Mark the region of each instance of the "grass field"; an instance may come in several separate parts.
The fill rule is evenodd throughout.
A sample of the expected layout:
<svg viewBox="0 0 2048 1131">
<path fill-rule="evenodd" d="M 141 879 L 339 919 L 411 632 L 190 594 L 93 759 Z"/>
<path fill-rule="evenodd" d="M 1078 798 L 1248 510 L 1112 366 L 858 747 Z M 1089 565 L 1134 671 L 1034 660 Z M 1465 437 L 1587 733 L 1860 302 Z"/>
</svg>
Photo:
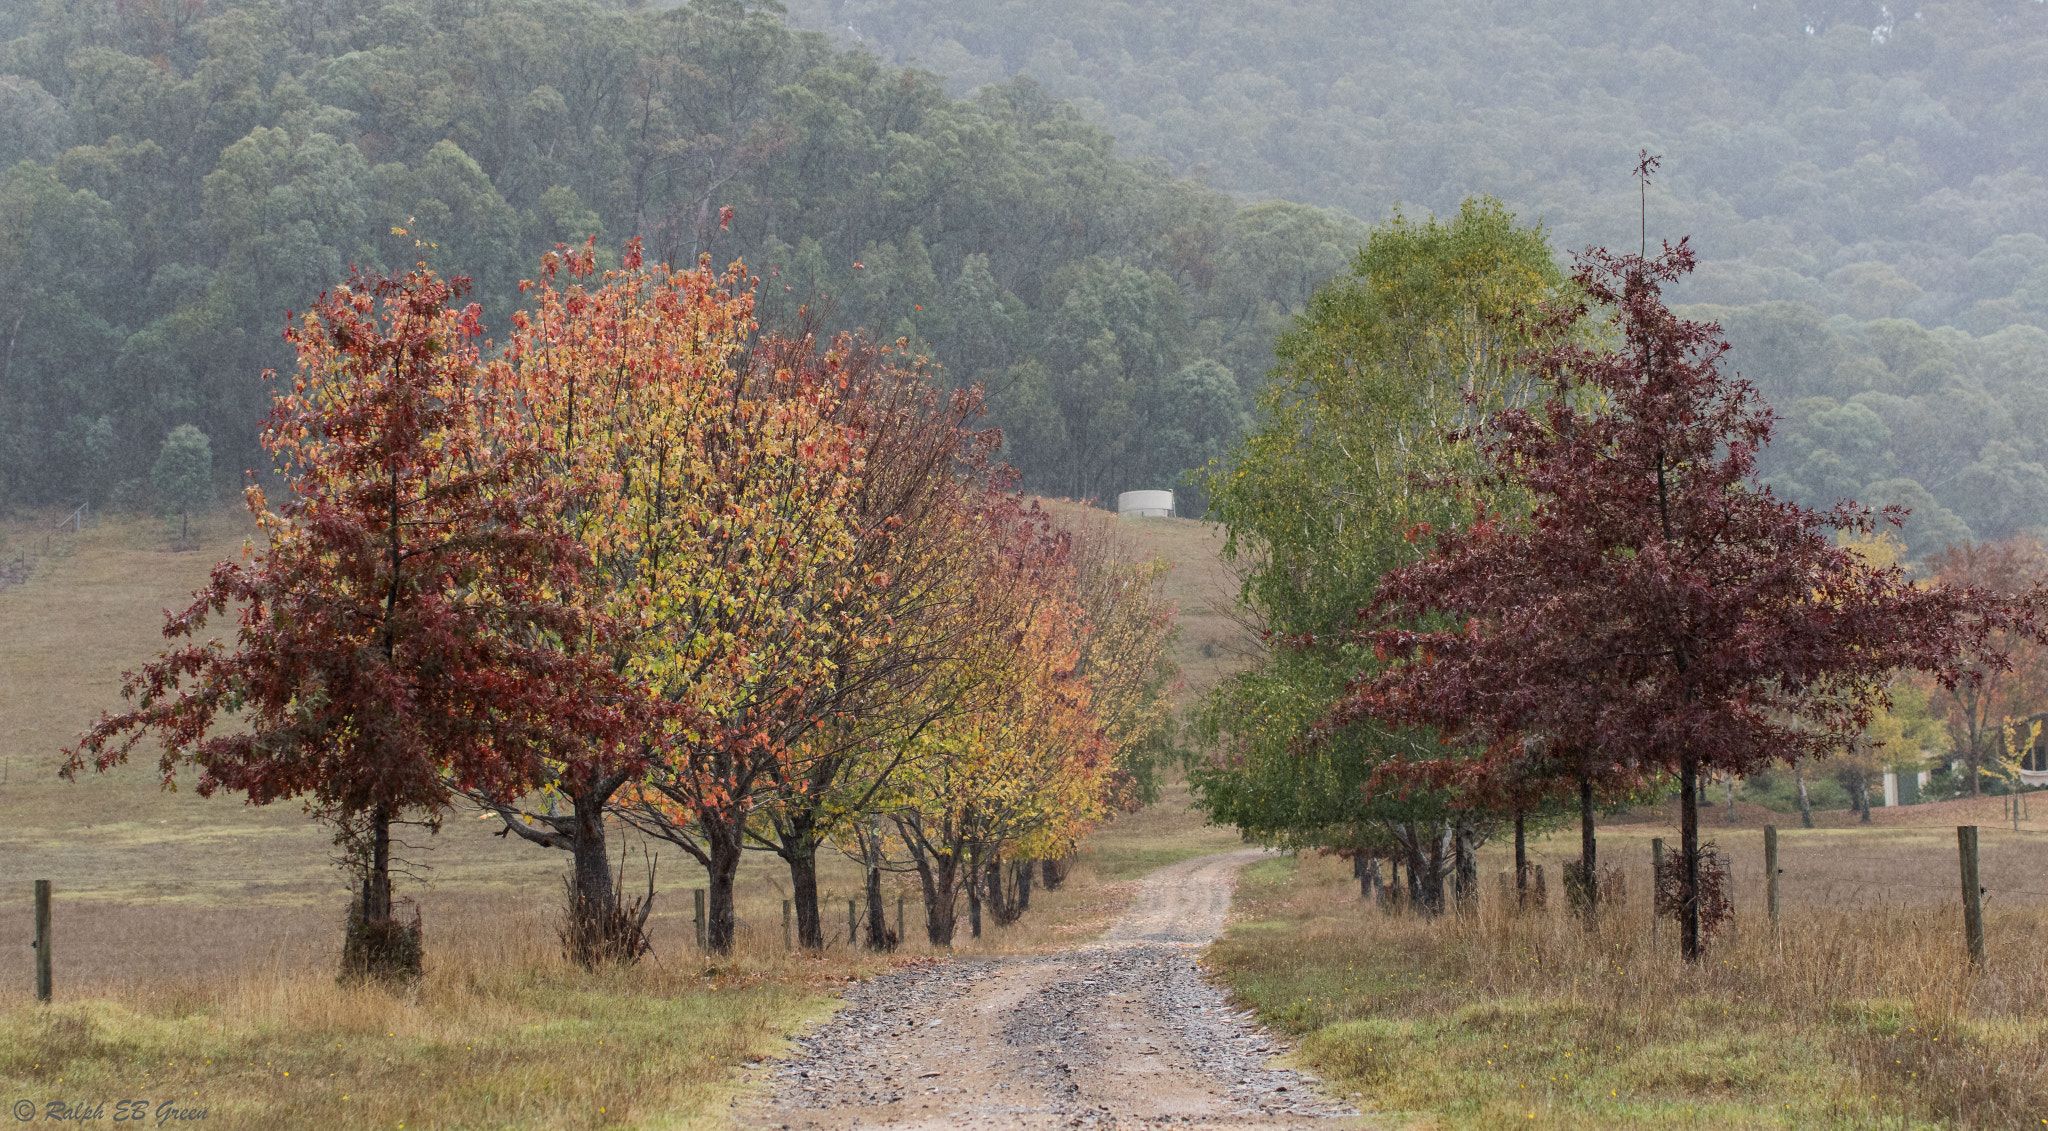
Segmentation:
<svg viewBox="0 0 2048 1131">
<path fill-rule="evenodd" d="M 1988 947 L 1986 970 L 1968 971 L 1961 932 L 1954 830 L 1954 813 L 1927 814 L 1948 823 L 1859 829 L 1780 830 L 1783 919 L 1774 933 L 1763 915 L 1762 837 L 1758 829 L 1709 829 L 1733 864 L 1737 922 L 1696 967 L 1680 961 L 1671 924 L 1654 934 L 1647 904 L 1650 836 L 1676 834 L 1646 823 L 1602 830 L 1602 861 L 1621 861 L 1629 893 L 1590 935 L 1552 887 L 1552 907 L 1514 914 L 1498 883 L 1509 857 L 1496 846 L 1483 853 L 1478 911 L 1439 919 L 1385 914 L 1363 903 L 1346 862 L 1308 855 L 1258 863 L 1244 874 L 1233 927 L 1211 962 L 1246 1006 L 1301 1039 L 1297 1058 L 1397 1126 L 1573 1128 L 1673 1127 L 1870 1128 L 2043 1126 L 2048 1112 L 2048 886 L 2036 878 L 2048 835 L 1994 830 L 1998 801 L 1978 802 L 1983 828 Z M 1551 877 L 1577 851 L 1576 830 L 1534 844 Z"/>
<path fill-rule="evenodd" d="M 435 836 L 411 836 L 418 879 L 400 885 L 422 910 L 429 948 L 427 977 L 405 995 L 335 984 L 344 890 L 325 833 L 290 803 L 259 808 L 160 789 L 149 764 L 65 783 L 54 777 L 60 751 L 97 712 L 117 705 L 120 674 L 158 651 L 163 608 L 180 607 L 216 561 L 237 554 L 248 525 L 226 512 L 196 525 L 191 547 L 181 549 L 159 521 L 111 519 L 80 533 L 51 534 L 59 515 L 18 520 L 4 528 L 0 554 L 15 564 L 0 583 L 0 855 L 9 862 L 0 892 L 0 1095 L 6 1101 L 103 1103 L 106 1122 L 123 1099 L 206 1110 L 208 1127 L 398 1127 L 716 1126 L 756 1060 L 775 1051 L 784 1034 L 831 1008 L 834 989 L 889 962 L 927 960 L 931 947 L 915 941 L 887 960 L 848 947 L 839 933 L 822 956 L 791 955 L 783 948 L 780 906 L 787 874 L 771 857 L 749 860 L 740 881 L 741 947 L 715 963 L 695 951 L 688 889 L 703 885 L 701 870 L 672 851 L 660 856 L 653 960 L 629 970 L 581 971 L 563 962 L 555 933 L 565 856 L 489 835 L 493 824 L 456 816 Z M 1135 878 L 1160 864 L 1237 844 L 1231 831 L 1201 828 L 1175 785 L 1162 805 L 1117 819 L 1091 839 L 1063 890 L 1039 893 L 1020 924 L 957 943 L 957 953 L 1042 949 L 1093 936 L 1126 904 Z M 57 893 L 54 1007 L 34 1005 L 30 879 L 52 879 Z M 831 857 L 821 870 L 827 926 L 837 923 L 860 878 L 850 862 Z M 631 883 L 644 882 L 642 844 L 623 834 Z M 1199 524 L 1162 524 L 1184 542 L 1203 537 Z M 920 902 L 905 886 L 913 940 Z"/>
</svg>

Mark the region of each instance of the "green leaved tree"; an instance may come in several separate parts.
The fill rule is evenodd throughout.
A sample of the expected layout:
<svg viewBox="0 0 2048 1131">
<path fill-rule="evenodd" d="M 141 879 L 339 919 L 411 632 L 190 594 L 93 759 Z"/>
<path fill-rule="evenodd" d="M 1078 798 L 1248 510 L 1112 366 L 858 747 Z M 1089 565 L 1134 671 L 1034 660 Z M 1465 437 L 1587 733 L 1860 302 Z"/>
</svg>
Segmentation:
<svg viewBox="0 0 2048 1131">
<path fill-rule="evenodd" d="M 1461 870 L 1470 890 L 1472 851 L 1490 832 L 1497 815 L 1473 810 L 1445 791 L 1374 792 L 1374 772 L 1390 758 L 1431 755 L 1437 748 L 1431 733 L 1362 726 L 1315 737 L 1315 725 L 1353 677 L 1374 670 L 1374 657 L 1343 638 L 1384 574 L 1416 558 L 1410 532 L 1420 525 L 1454 526 L 1468 515 L 1447 485 L 1466 479 L 1476 453 L 1453 433 L 1494 407 L 1532 395 L 1520 357 L 1532 344 L 1514 314 L 1552 294 L 1562 281 L 1541 227 L 1520 225 L 1498 202 L 1474 198 L 1449 220 L 1395 218 L 1373 230 L 1347 273 L 1321 288 L 1277 345 L 1280 362 L 1260 396 L 1255 430 L 1202 477 L 1211 512 L 1226 528 L 1225 556 L 1245 572 L 1241 600 L 1273 646 L 1253 668 L 1213 692 L 1203 719 L 1213 753 L 1191 767 L 1190 778 L 1210 816 L 1269 843 L 1357 849 L 1408 863 L 1410 892 L 1426 908 L 1442 907 L 1446 873 Z"/>
<path fill-rule="evenodd" d="M 184 543 L 189 533 L 189 516 L 192 511 L 205 505 L 212 495 L 212 458 L 210 441 L 206 434 L 191 424 L 182 424 L 173 429 L 162 443 L 158 456 L 151 470 L 151 484 L 166 508 L 178 514 L 181 519 L 180 544 Z"/>
</svg>

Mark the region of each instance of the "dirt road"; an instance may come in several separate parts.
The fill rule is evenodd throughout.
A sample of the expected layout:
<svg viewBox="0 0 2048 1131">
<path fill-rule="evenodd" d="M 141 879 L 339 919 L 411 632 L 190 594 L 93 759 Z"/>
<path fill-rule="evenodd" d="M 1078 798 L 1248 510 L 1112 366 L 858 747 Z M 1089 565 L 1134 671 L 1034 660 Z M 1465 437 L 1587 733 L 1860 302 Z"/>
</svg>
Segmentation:
<svg viewBox="0 0 2048 1131">
<path fill-rule="evenodd" d="M 864 1127 L 1006 1129 L 1181 1125 L 1210 1128 L 1333 1127 L 1331 1119 L 1356 1113 L 1318 1093 L 1315 1079 L 1267 1064 L 1285 1045 L 1227 1006 L 1220 992 L 1201 977 L 1194 954 L 1224 927 L 1237 869 L 1261 854 L 1248 850 L 1197 858 L 1148 875 L 1130 911 L 1098 943 L 1045 956 L 949 962 L 903 970 L 848 990 L 848 1003 L 834 1018 L 799 1041 L 796 1057 L 767 1066 L 775 1088 L 740 1115 L 743 1126 L 812 1129 Z"/>
</svg>

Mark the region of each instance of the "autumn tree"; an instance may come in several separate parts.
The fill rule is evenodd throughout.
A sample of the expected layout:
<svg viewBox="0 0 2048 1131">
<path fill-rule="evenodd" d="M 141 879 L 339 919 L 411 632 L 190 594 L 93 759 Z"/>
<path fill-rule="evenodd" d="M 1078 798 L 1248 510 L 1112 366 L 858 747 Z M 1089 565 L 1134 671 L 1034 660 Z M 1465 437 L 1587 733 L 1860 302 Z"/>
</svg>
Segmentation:
<svg viewBox="0 0 2048 1131">
<path fill-rule="evenodd" d="M 533 448 L 545 473 L 560 486 L 563 505 L 553 519 L 590 555 L 587 598 L 613 630 L 604 640 L 577 646 L 601 648 L 612 670 L 637 685 L 646 727 L 621 751 L 563 746 L 542 763 L 542 787 L 526 799 L 476 797 L 499 815 L 505 834 L 571 854 L 570 950 L 582 960 L 632 956 L 643 943 L 636 918 L 628 915 L 613 880 L 606 820 L 614 799 L 643 777 L 649 757 L 667 748 L 680 704 L 652 669 L 670 654 L 671 636 L 689 632 L 676 622 L 679 587 L 706 569 L 698 530 L 678 526 L 683 493 L 697 488 L 684 468 L 701 470 L 713 453 L 689 450 L 695 400 L 730 379 L 732 361 L 753 331 L 751 298 L 740 275 L 643 267 L 636 242 L 626 245 L 623 268 L 599 274 L 594 241 L 545 256 L 539 278 L 524 285 L 532 307 L 516 314 L 509 346 L 489 370 L 499 412 L 491 420 L 499 444 Z"/>
<path fill-rule="evenodd" d="M 1006 849 L 1029 859 L 1062 855 L 1106 809 L 1113 753 L 1078 669 L 1089 629 L 1082 606 L 1075 599 L 1067 538 L 1054 534 L 1036 508 L 1018 508 L 979 557 L 979 587 L 990 602 L 1005 610 L 1007 623 L 974 654 L 962 657 L 953 678 L 971 680 L 983 691 L 917 737 L 921 749 L 895 781 L 889 816 L 923 887 L 928 939 L 935 945 L 950 945 L 956 928 L 957 899 L 964 887 L 978 936 L 986 870 Z"/>
<path fill-rule="evenodd" d="M 979 686 L 971 679 L 948 678 L 964 670 L 957 664 L 1002 629 L 1003 603 L 973 584 L 973 569 L 964 568 L 1016 501 L 1004 492 L 1007 477 L 989 464 L 1001 433 L 974 429 L 983 409 L 980 389 L 944 390 L 898 355 L 851 337 L 822 352 L 789 341 L 778 354 L 786 364 L 808 366 L 843 390 L 834 400 L 834 423 L 843 431 L 852 456 L 846 498 L 853 539 L 849 551 L 817 577 L 820 592 L 845 595 L 826 680 L 809 689 L 796 711 L 816 723 L 766 775 L 758 816 L 747 835 L 788 864 L 800 943 L 822 948 L 824 937 L 817 892 L 817 854 L 841 822 L 867 817 L 922 732 L 946 716 L 967 709 Z M 879 912 L 880 873 L 869 867 L 870 916 Z"/>
<path fill-rule="evenodd" d="M 1678 319 L 1662 303 L 1662 288 L 1692 269 L 1693 254 L 1683 241 L 1654 258 L 1594 250 L 1581 255 L 1573 277 L 1585 300 L 1551 306 L 1550 325 L 1575 324 L 1597 310 L 1611 322 L 1609 340 L 1550 344 L 1532 358 L 1550 393 L 1541 404 L 1496 411 L 1476 435 L 1496 490 L 1526 493 L 1527 517 L 1481 510 L 1469 525 L 1435 532 L 1428 557 L 1383 578 L 1366 639 L 1394 665 L 1362 679 L 1331 717 L 1338 724 L 1370 719 L 1423 723 L 1481 751 L 1480 757 L 1428 760 L 1413 769 L 1446 786 L 1479 785 L 1510 774 L 1532 737 L 1563 744 L 1604 778 L 1673 772 L 1679 781 L 1685 878 L 1681 946 L 1688 959 L 1700 955 L 1698 789 L 1702 772 L 1745 773 L 1778 758 L 1820 754 L 1863 730 L 1894 669 L 1907 666 L 1956 681 L 1958 665 L 1980 645 L 1994 667 L 2004 664 L 1988 636 L 1996 626 L 2033 633 L 2033 610 L 1946 585 L 1916 590 L 1898 567 L 1876 568 L 1833 541 L 1836 530 L 1870 530 L 1880 519 L 1851 502 L 1820 513 L 1780 500 L 1751 480 L 1756 454 L 1771 436 L 1770 415 L 1747 384 L 1719 372 L 1725 345 L 1714 326 Z"/>
<path fill-rule="evenodd" d="M 103 716 L 70 752 L 64 773 L 121 763 L 146 734 L 161 741 L 160 773 L 169 788 L 182 768 L 196 765 L 201 796 L 226 788 L 259 805 L 304 795 L 317 815 L 337 827 L 358 883 L 345 955 L 350 970 L 384 976 L 418 972 L 418 927 L 393 919 L 392 827 L 407 816 L 434 822 L 458 789 L 509 799 L 538 782 L 540 761 L 565 745 L 608 750 L 628 728 L 630 707 L 600 651 L 559 646 L 561 641 L 603 640 L 607 624 L 579 604 L 588 555 L 551 520 L 562 503 L 533 445 L 495 446 L 486 439 L 476 307 L 452 308 L 467 280 L 444 281 L 422 270 L 386 278 L 357 278 L 329 293 L 286 335 L 300 355 L 296 377 L 276 395 L 263 440 L 285 478 L 289 501 L 274 513 L 256 486 L 247 495 L 264 540 L 237 561 L 222 562 L 188 608 L 167 618 L 165 637 L 181 642 L 123 682 L 132 710 Z M 238 627 L 232 644 L 200 636 L 212 619 L 233 614 Z"/>
<path fill-rule="evenodd" d="M 1931 680 L 1921 681 L 1945 719 L 1953 748 L 1960 756 L 1970 796 L 1981 795 L 1986 768 L 1996 764 L 2002 745 L 2002 727 L 2005 719 L 2031 715 L 2048 705 L 2048 651 L 2034 645 L 2022 635 L 1996 628 L 1985 638 L 1983 655 L 1970 655 L 1965 667 L 1974 677 L 1947 685 Z M 2023 535 L 1996 543 L 1960 543 L 1929 558 L 1927 565 L 1938 583 L 1973 587 L 1997 594 L 2017 595 L 2032 591 L 2048 580 L 2048 560 L 2039 543 Z"/>
</svg>

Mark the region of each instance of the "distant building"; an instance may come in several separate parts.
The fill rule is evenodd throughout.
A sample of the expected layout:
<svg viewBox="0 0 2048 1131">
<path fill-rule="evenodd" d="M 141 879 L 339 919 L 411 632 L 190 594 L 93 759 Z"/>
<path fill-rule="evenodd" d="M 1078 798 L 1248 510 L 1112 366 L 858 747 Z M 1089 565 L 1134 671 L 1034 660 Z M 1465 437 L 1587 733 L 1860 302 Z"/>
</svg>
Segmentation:
<svg viewBox="0 0 2048 1131">
<path fill-rule="evenodd" d="M 1138 490 L 1120 493 L 1117 499 L 1117 511 L 1120 516 L 1155 517 L 1174 517 L 1174 500 L 1172 491 L 1162 490 Z"/>
</svg>

